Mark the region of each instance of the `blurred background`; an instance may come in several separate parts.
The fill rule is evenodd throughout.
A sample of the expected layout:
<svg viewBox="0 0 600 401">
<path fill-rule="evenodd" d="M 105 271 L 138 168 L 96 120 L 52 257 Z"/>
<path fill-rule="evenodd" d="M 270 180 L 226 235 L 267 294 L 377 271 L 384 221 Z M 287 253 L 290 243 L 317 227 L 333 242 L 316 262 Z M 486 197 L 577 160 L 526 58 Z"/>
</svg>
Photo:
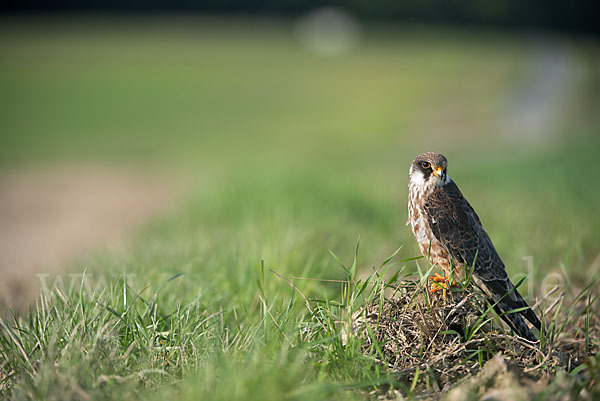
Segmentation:
<svg viewBox="0 0 600 401">
<path fill-rule="evenodd" d="M 407 171 L 413 156 L 425 151 L 443 152 L 449 159 L 449 172 L 480 215 L 512 274 L 523 271 L 530 256 L 539 272 L 567 271 L 576 284 L 600 269 L 599 178 L 600 45 L 597 3 L 592 1 L 348 1 L 157 1 L 34 0 L 4 3 L 0 20 L 0 264 L 5 298 L 19 297 L 41 275 L 72 264 L 99 249 L 115 246 L 145 224 L 142 238 L 163 256 L 154 268 L 170 268 L 189 258 L 221 252 L 232 254 L 231 273 L 244 266 L 238 259 L 284 264 L 308 247 L 320 255 L 331 248 L 350 255 L 358 234 L 362 235 L 364 265 L 369 266 L 404 243 L 406 257 L 419 254 L 406 222 Z M 323 277 L 336 274 L 323 268 Z"/>
</svg>

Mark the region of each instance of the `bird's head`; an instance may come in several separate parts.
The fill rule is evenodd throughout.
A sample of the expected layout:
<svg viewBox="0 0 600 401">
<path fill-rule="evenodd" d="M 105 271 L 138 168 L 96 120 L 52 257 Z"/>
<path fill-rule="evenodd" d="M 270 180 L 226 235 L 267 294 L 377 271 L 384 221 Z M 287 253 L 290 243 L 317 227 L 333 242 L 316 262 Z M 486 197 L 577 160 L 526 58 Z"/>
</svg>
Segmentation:
<svg viewBox="0 0 600 401">
<path fill-rule="evenodd" d="M 416 156 L 411 165 L 409 172 L 409 186 L 416 186 L 424 189 L 428 188 L 430 189 L 444 185 L 450 182 L 450 178 L 447 173 L 447 160 L 445 156 L 437 153 L 428 152 Z"/>
</svg>

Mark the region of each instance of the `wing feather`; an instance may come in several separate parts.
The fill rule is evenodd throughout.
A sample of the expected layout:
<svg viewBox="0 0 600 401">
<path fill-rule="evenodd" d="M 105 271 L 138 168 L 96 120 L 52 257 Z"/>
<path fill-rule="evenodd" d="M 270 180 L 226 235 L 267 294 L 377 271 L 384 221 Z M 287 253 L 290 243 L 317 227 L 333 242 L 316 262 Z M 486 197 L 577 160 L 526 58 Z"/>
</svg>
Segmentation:
<svg viewBox="0 0 600 401">
<path fill-rule="evenodd" d="M 483 228 L 479 218 L 474 210 L 453 181 L 445 185 L 434 189 L 426 199 L 424 207 L 432 233 L 455 261 L 469 267 L 473 267 L 473 275 L 475 283 L 490 297 L 493 303 L 498 302 L 498 308 L 503 312 L 529 306 L 514 287 L 506 272 L 504 264 L 497 252 L 491 240 Z M 522 336 L 530 339 L 535 338 L 524 322 L 519 314 L 514 313 L 509 315 L 501 315 L 516 331 Z M 534 312 L 529 308 L 520 313 L 539 329 L 541 325 Z"/>
</svg>

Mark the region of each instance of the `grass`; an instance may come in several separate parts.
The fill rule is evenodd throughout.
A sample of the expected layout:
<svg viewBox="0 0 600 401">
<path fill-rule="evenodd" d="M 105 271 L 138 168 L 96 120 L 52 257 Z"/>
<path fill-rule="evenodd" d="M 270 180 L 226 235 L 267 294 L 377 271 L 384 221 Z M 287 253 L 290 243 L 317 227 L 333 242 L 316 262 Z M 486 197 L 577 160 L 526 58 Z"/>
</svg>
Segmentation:
<svg viewBox="0 0 600 401">
<path fill-rule="evenodd" d="M 551 399 L 564 396 L 574 389 L 553 385 L 551 390 L 538 388 L 533 384 L 534 380 L 543 380 L 559 372 L 570 372 L 572 380 L 568 383 L 579 391 L 586 387 L 593 392 L 591 383 L 597 379 L 587 371 L 597 351 L 587 347 L 587 341 L 595 336 L 587 330 L 589 326 L 586 316 L 595 314 L 598 306 L 592 298 L 588 286 L 574 299 L 569 299 L 565 314 L 555 302 L 542 302 L 535 307 L 542 319 L 550 323 L 547 330 L 538 334 L 542 344 L 536 345 L 515 337 L 513 333 L 505 331 L 499 317 L 480 292 L 470 287 L 455 288 L 447 301 L 438 295 L 430 295 L 427 286 L 427 274 L 414 280 L 401 276 L 389 281 L 381 281 L 376 287 L 380 293 L 377 298 L 365 297 L 365 306 L 355 313 L 352 325 L 355 334 L 364 339 L 363 352 L 375 355 L 384 366 L 395 372 L 402 393 L 429 396 L 451 388 L 453 393 L 460 393 L 462 397 L 482 398 L 490 387 L 499 390 L 507 386 L 514 386 L 517 395 L 531 399 Z M 486 370 L 498 368 L 497 375 L 506 377 L 507 365 L 511 365 L 512 376 L 497 380 L 495 386 L 488 383 Z M 458 381 L 466 376 L 471 385 L 455 386 Z M 384 390 L 384 394 L 390 394 L 392 387 Z M 387 295 L 380 294 L 385 289 L 390 289 Z M 576 376 L 583 371 L 589 376 Z"/>
<path fill-rule="evenodd" d="M 381 395 L 414 395 L 434 387 L 427 365 L 401 375 L 381 362 L 385 347 L 372 330 L 364 336 L 349 336 L 346 329 L 365 305 L 386 305 L 384 287 L 412 272 L 428 271 L 404 222 L 406 218 L 406 172 L 413 155 L 425 150 L 439 150 L 450 158 L 450 174 L 478 212 L 515 282 L 525 266 L 524 257 L 533 256 L 532 271 L 521 292 L 534 304 L 548 273 L 559 273 L 566 283 L 549 319 L 543 347 L 549 351 L 574 327 L 588 354 L 598 348 L 597 321 L 591 305 L 596 305 L 597 283 L 588 288 L 600 247 L 600 227 L 591 221 L 600 206 L 600 188 L 592 180 L 600 174 L 595 113 L 567 111 L 558 142 L 531 145 L 505 142 L 490 122 L 495 120 L 527 62 L 527 50 L 520 38 L 488 33 L 473 36 L 455 31 L 425 32 L 416 28 L 367 34 L 363 47 L 338 58 L 319 58 L 299 46 L 286 23 L 226 22 L 200 19 L 163 26 L 152 19 L 131 25 L 126 21 L 10 21 L 2 26 L 0 73 L 2 141 L 0 158 L 7 169 L 56 161 L 132 162 L 166 169 L 189 180 L 191 191 L 176 213 L 144 228 L 121 255 L 102 252 L 73 263 L 69 271 L 86 276 L 61 276 L 30 310 L 15 316 L 5 313 L 0 324 L 0 394 L 7 399 L 295 399 L 366 399 Z M 576 395 L 598 382 L 598 357 L 591 356 L 580 366 L 552 365 L 550 358 L 539 370 L 547 374 L 549 389 Z M 422 116 L 446 110 L 454 117 L 454 103 L 473 114 L 474 124 L 447 126 L 444 137 L 423 131 Z M 586 44 L 570 43 L 574 56 L 582 65 L 583 83 L 595 85 Z M 479 368 L 495 353 L 484 343 L 470 358 Z M 574 104 L 589 104 L 585 90 L 574 95 Z M 361 234 L 360 255 L 355 240 Z"/>
<path fill-rule="evenodd" d="M 294 35 L 292 23 L 240 21 L 236 23 L 205 18 L 170 20 L 86 19 L 58 18 L 35 20 L 4 20 L 0 48 L 4 56 L 0 62 L 0 90 L 7 95 L 0 98 L 3 144 L 0 157 L 5 163 L 61 159 L 121 159 L 143 161 L 148 158 L 188 164 L 211 160 L 226 153 L 247 160 L 249 151 L 267 160 L 294 159 L 302 162 L 309 153 L 319 157 L 341 147 L 341 153 L 373 145 L 375 139 L 396 145 L 401 134 L 428 105 L 462 92 L 468 94 L 465 107 L 483 115 L 510 94 L 502 86 L 523 68 L 518 59 L 527 51 L 516 42 L 493 33 L 471 41 L 458 31 L 442 31 L 438 36 L 419 28 L 370 34 L 360 49 L 337 58 L 321 58 L 301 46 Z M 494 48 L 488 47 L 488 40 L 495 42 Z"/>
<path fill-rule="evenodd" d="M 341 263 L 345 278 L 335 283 L 340 289 L 337 296 L 312 298 L 316 281 L 285 277 L 259 263 L 250 274 L 246 289 L 250 302 L 239 304 L 214 288 L 213 282 L 203 287 L 203 294 L 185 302 L 185 273 L 170 277 L 154 286 L 135 290 L 125 277 L 107 282 L 105 286 L 88 292 L 84 283 L 65 292 L 58 288 L 42 296 L 27 317 L 2 321 L 1 353 L 9 357 L 3 364 L 3 392 L 12 398 L 79 399 L 145 398 L 175 393 L 182 398 L 238 399 L 259 397 L 300 399 L 363 398 L 370 394 L 406 394 L 439 391 L 446 382 L 477 371 L 469 361 L 480 367 L 500 350 L 539 377 L 572 371 L 569 386 L 559 388 L 559 395 L 583 389 L 599 377 L 589 368 L 594 359 L 582 363 L 586 355 L 594 355 L 598 347 L 597 296 L 587 287 L 572 301 L 565 315 L 555 303 L 551 314 L 541 315 L 550 329 L 542 335 L 541 352 L 532 352 L 498 329 L 482 328 L 482 321 L 492 308 L 480 309 L 481 301 L 474 302 L 475 309 L 458 312 L 454 320 L 469 319 L 459 324 L 467 330 L 462 334 L 455 331 L 447 318 L 435 323 L 435 314 L 442 310 L 451 311 L 464 297 L 445 304 L 439 295 L 419 308 L 415 299 L 422 295 L 427 273 L 415 286 L 405 279 L 407 266 L 413 266 L 414 258 L 394 263 L 396 252 L 364 279 L 357 279 L 358 243 L 352 264 L 347 267 Z M 390 338 L 377 332 L 401 317 L 397 314 L 416 307 L 429 316 L 422 323 L 430 326 L 404 345 L 408 351 L 390 353 L 390 343 L 405 341 L 411 326 L 401 324 Z M 409 305 L 396 306 L 383 292 L 390 287 L 399 298 Z M 370 322 L 359 329 L 353 329 L 363 315 Z M 387 271 L 397 271 L 390 280 L 383 279 Z M 546 391 L 536 395 L 546 399 L 551 394 Z M 399 286 L 410 289 L 408 293 L 398 292 Z M 588 332 L 590 315 L 594 332 Z M 565 344 L 557 341 L 562 333 Z M 485 324 L 495 326 L 491 318 Z M 586 321 L 584 333 L 580 323 Z M 578 352 L 574 347 L 578 338 Z"/>
</svg>

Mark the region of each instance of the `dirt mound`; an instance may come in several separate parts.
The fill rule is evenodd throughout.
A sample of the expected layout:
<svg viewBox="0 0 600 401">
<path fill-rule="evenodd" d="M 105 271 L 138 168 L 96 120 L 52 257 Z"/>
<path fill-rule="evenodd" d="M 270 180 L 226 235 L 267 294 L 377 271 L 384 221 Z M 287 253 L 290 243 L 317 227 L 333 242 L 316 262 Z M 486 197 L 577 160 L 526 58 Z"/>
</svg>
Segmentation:
<svg viewBox="0 0 600 401">
<path fill-rule="evenodd" d="M 354 315 L 354 332 L 364 339 L 363 353 L 377 357 L 390 370 L 397 372 L 401 382 L 423 396 L 437 398 L 444 394 L 453 399 L 466 399 L 483 397 L 489 392 L 518 391 L 526 399 L 547 389 L 546 383 L 559 371 L 577 373 L 577 368 L 598 351 L 590 341 L 600 328 L 597 305 L 584 295 L 574 300 L 568 309 L 542 311 L 548 328 L 540 336 L 542 342 L 532 343 L 506 332 L 500 318 L 493 313 L 482 293 L 471 288 L 454 291 L 445 301 L 441 293 L 431 294 L 417 282 L 408 281 L 396 286 L 396 291 L 382 302 L 368 304 Z M 382 396 L 396 397 L 395 393 Z M 464 385 L 456 387 L 457 381 Z"/>
</svg>

